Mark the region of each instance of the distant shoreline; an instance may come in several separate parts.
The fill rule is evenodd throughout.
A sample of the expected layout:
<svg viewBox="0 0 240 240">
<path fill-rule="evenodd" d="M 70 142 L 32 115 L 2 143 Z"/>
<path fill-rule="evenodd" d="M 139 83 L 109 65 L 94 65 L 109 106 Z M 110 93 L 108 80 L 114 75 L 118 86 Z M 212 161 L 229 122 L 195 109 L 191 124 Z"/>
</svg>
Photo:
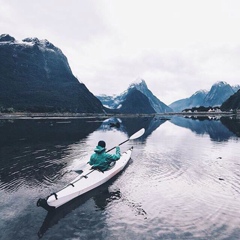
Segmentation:
<svg viewBox="0 0 240 240">
<path fill-rule="evenodd" d="M 171 113 L 165 113 L 143 114 L 109 114 L 87 113 L 0 113 L 0 120 L 9 119 L 79 119 L 92 118 L 107 119 L 112 117 L 121 118 L 128 118 L 149 117 L 161 117 L 182 116 L 189 116 L 187 117 L 194 116 L 204 117 L 211 116 L 209 117 L 219 116 L 217 117 L 224 116 L 237 116 L 237 114 L 230 112 L 197 112 L 191 113 L 187 112 L 182 112 L 176 113 L 178 112 L 173 112 Z"/>
</svg>

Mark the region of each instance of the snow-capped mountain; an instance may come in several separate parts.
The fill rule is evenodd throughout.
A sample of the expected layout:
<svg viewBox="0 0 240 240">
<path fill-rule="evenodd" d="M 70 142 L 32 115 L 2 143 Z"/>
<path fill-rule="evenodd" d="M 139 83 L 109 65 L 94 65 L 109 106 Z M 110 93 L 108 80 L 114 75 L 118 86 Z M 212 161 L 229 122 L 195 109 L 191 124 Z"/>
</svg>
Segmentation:
<svg viewBox="0 0 240 240">
<path fill-rule="evenodd" d="M 135 89 L 139 91 L 145 95 L 148 99 L 152 107 L 157 113 L 168 112 L 172 112 L 172 109 L 162 102 L 155 96 L 153 94 L 148 88 L 146 82 L 142 79 L 138 79 L 138 80 L 131 84 L 130 85 L 126 91 L 125 91 L 121 94 L 117 96 L 112 96 L 100 95 L 96 97 L 102 102 L 102 104 L 105 106 L 112 109 L 119 109 L 122 105 L 122 104 L 125 100 L 127 95 L 128 95 L 131 90 Z"/>
<path fill-rule="evenodd" d="M 225 101 L 232 95 L 235 93 L 233 89 L 228 83 L 221 81 L 216 83 L 215 83 L 211 88 L 207 95 L 205 97 L 203 101 L 202 106 L 219 106 Z"/>
<path fill-rule="evenodd" d="M 174 111 L 175 112 L 180 112 L 185 109 L 187 108 L 198 107 L 200 106 L 206 96 L 208 92 L 205 90 L 200 90 L 193 94 L 191 97 L 183 99 L 176 101 L 169 105 Z"/>
<path fill-rule="evenodd" d="M 156 112 L 152 106 L 147 96 L 145 95 L 140 91 L 135 88 L 131 88 L 127 93 L 125 98 L 121 103 L 118 108 L 120 110 L 118 111 L 122 113 L 143 114 L 141 113 L 146 114 L 156 113 Z"/>
<path fill-rule="evenodd" d="M 240 85 L 235 85 L 231 86 L 235 94 L 240 88 Z"/>
<path fill-rule="evenodd" d="M 194 93 L 191 97 L 179 100 L 174 102 L 169 105 L 175 112 L 180 112 L 185 109 L 194 107 L 205 106 L 205 107 L 212 106 L 219 106 L 224 102 L 240 88 L 239 84 L 235 86 L 231 86 L 227 83 L 222 81 L 219 81 L 212 85 L 211 89 L 209 91 L 205 90 L 201 90 Z"/>
<path fill-rule="evenodd" d="M 19 42 L 13 37 L 7 34 L 2 34 L 0 37 L 0 63 L 0 107 L 4 109 L 12 108 L 16 110 L 35 112 L 78 112 L 103 113 L 104 111 L 102 104 L 87 88 L 84 84 L 79 82 L 77 78 L 73 75 L 66 57 L 61 50 L 47 40 L 40 40 L 37 38 L 26 38 Z"/>
<path fill-rule="evenodd" d="M 142 79 L 139 79 L 138 81 L 130 85 L 130 88 L 135 88 L 141 92 L 146 96 L 147 96 L 149 100 L 151 105 L 157 113 L 168 112 L 172 112 L 172 109 L 162 102 L 151 92 L 147 86 L 146 82 Z"/>
<path fill-rule="evenodd" d="M 122 93 L 124 94 L 118 96 L 114 95 L 112 96 L 108 96 L 104 94 L 97 96 L 96 96 L 102 103 L 104 107 L 106 107 L 110 109 L 119 109 L 117 108 L 121 107 L 121 102 L 123 102 L 126 96 L 127 92 Z"/>
</svg>

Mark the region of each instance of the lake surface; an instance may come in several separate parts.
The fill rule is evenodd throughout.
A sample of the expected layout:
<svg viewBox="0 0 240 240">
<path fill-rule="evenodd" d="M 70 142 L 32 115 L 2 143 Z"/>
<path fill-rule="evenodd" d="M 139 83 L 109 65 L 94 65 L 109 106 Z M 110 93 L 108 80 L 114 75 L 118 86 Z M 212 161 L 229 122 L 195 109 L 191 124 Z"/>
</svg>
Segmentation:
<svg viewBox="0 0 240 240">
<path fill-rule="evenodd" d="M 117 119 L 109 119 L 104 121 L 100 119 L 61 119 L 0 120 L 0 127 L 0 231 L 0 239 L 6 240 L 47 239 L 101 239 L 108 240 L 117 239 L 122 240 L 145 239 L 149 240 L 156 239 L 240 239 L 240 120 L 227 118 L 218 119 L 173 117 L 169 118 L 157 117 L 153 118 L 124 118 L 117 120 L 121 122 L 119 128 L 111 127 L 109 123 L 115 123 Z M 121 151 L 134 147 L 131 162 L 122 173 L 103 186 L 72 201 L 54 214 L 49 214 L 42 208 L 36 206 L 37 199 L 45 197 L 61 188 L 77 176 L 76 172 L 66 173 L 66 171 L 77 168 L 86 162 L 99 140 L 106 140 L 108 149 L 127 139 L 144 126 L 146 133 L 139 139 L 128 142 L 121 146 Z"/>
</svg>

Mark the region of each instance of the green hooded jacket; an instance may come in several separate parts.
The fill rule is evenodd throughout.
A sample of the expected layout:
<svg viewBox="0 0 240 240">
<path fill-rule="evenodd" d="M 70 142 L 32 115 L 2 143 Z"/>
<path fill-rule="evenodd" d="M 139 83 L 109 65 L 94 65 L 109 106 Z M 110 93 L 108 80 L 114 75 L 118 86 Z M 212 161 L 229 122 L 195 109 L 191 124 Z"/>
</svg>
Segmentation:
<svg viewBox="0 0 240 240">
<path fill-rule="evenodd" d="M 94 150 L 95 153 L 93 154 L 92 155 L 89 162 L 90 165 L 97 168 L 102 171 L 105 171 L 110 167 L 110 163 L 114 161 L 117 161 L 120 157 L 121 156 L 120 152 L 120 148 L 118 145 L 116 148 L 116 153 L 114 154 L 110 154 L 106 153 L 106 149 L 100 146 L 96 146 L 96 147 Z"/>
</svg>

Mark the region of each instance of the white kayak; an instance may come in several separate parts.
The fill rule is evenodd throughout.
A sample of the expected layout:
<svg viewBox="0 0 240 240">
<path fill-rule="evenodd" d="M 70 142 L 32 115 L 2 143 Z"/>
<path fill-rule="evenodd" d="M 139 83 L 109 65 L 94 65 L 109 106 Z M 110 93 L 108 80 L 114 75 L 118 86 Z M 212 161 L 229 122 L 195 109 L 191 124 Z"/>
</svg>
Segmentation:
<svg viewBox="0 0 240 240">
<path fill-rule="evenodd" d="M 117 160 L 113 167 L 106 171 L 102 172 L 98 170 L 92 170 L 90 164 L 82 173 L 82 174 L 77 177 L 71 182 L 67 185 L 61 190 L 55 193 L 53 193 L 45 199 L 40 198 L 37 202 L 37 206 L 40 206 L 47 210 L 47 211 L 55 209 L 59 207 L 73 199 L 105 183 L 112 178 L 117 174 L 123 170 L 129 161 L 131 157 L 133 147 L 122 154 L 119 160 Z"/>
</svg>

